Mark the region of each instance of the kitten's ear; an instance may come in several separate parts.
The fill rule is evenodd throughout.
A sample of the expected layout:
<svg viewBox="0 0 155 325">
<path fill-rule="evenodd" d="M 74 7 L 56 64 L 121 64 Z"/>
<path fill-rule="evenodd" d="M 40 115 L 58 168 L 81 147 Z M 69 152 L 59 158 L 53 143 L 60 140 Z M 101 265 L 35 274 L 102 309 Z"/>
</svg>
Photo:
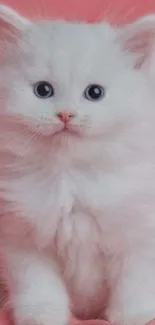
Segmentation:
<svg viewBox="0 0 155 325">
<path fill-rule="evenodd" d="M 26 29 L 30 24 L 31 22 L 26 18 L 21 15 L 14 10 L 9 7 L 4 5 L 0 5 L 0 39 L 2 35 L 4 38 L 6 34 L 6 36 L 10 33 L 20 33 Z"/>
<path fill-rule="evenodd" d="M 151 55 L 152 50 L 153 46 L 155 43 L 155 15 L 147 15 L 134 22 L 130 24 L 126 25 L 119 29 L 119 38 L 120 42 L 123 47 L 124 51 L 126 51 L 135 54 L 133 55 L 134 65 L 137 69 L 138 68 L 142 67 L 149 58 Z"/>
</svg>

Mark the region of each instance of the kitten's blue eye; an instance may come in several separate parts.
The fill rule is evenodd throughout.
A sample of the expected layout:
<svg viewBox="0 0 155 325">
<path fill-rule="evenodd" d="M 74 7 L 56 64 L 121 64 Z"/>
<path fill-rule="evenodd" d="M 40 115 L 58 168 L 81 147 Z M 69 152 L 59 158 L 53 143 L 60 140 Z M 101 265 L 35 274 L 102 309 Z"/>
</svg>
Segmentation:
<svg viewBox="0 0 155 325">
<path fill-rule="evenodd" d="M 45 81 L 39 81 L 41 82 L 37 82 L 34 86 L 34 94 L 38 97 L 42 99 L 44 99 L 54 96 L 54 90 L 53 86 L 49 83 Z"/>
<path fill-rule="evenodd" d="M 89 85 L 86 89 L 85 88 L 84 95 L 87 100 L 93 101 L 96 101 L 102 99 L 105 95 L 105 90 L 102 86 L 95 84 L 91 84 L 93 85 Z"/>
</svg>

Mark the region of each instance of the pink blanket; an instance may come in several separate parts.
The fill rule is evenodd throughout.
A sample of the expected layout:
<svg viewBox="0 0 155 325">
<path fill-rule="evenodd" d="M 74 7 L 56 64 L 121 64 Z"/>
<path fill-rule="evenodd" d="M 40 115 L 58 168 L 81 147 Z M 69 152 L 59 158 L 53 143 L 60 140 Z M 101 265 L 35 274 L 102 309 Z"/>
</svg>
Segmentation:
<svg viewBox="0 0 155 325">
<path fill-rule="evenodd" d="M 112 325 L 104 321 L 97 320 L 81 321 L 74 319 L 73 319 L 71 323 L 71 325 Z M 1 311 L 0 314 L 0 325 L 13 325 L 11 319 L 9 314 L 8 316 L 8 313 Z M 155 321 L 154 324 L 151 325 L 155 325 Z"/>
<path fill-rule="evenodd" d="M 74 318 L 73 318 L 70 325 L 113 325 L 105 321 L 97 320 L 93 320 L 81 321 L 77 320 Z M 7 313 L 3 311 L 1 311 L 0 314 L 0 325 L 13 325 L 13 321 L 12 323 L 11 318 L 9 314 L 10 313 Z M 146 325 L 155 325 L 155 320 L 151 320 L 153 321 L 151 321 Z"/>
</svg>

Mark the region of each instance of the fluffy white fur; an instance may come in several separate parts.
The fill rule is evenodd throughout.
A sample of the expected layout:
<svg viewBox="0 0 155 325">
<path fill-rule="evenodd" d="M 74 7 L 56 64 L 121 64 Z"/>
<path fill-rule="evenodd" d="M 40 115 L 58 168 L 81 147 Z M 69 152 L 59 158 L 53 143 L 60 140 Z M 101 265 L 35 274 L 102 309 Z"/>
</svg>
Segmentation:
<svg viewBox="0 0 155 325">
<path fill-rule="evenodd" d="M 0 194 L 1 200 L 0 233 L 10 275 L 8 279 L 11 292 L 11 302 L 17 324 L 66 325 L 69 320 L 70 311 L 80 317 L 101 317 L 106 315 L 109 320 L 124 324 L 142 325 L 155 316 L 155 114 L 154 97 L 146 76 L 155 25 L 155 17 L 148 17 L 121 29 L 115 29 L 106 23 L 95 24 L 42 21 L 33 23 L 19 16 L 10 9 L 0 5 L 1 48 L 0 89 L 1 108 L 0 113 Z M 41 80 L 45 80 L 51 83 L 55 90 L 55 96 L 48 99 L 40 99 L 33 93 L 33 84 Z M 93 102 L 86 99 L 83 94 L 88 85 L 97 83 L 105 87 L 105 96 L 99 101 Z M 61 132 L 64 124 L 58 119 L 57 114 L 64 111 L 68 111 L 75 116 L 68 124 L 69 132 Z"/>
</svg>

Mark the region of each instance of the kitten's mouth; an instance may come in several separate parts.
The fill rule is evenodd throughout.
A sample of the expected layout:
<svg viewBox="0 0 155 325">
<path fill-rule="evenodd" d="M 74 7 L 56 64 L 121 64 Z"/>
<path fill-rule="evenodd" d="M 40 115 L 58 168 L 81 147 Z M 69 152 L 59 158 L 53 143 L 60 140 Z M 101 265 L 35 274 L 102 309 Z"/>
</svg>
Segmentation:
<svg viewBox="0 0 155 325">
<path fill-rule="evenodd" d="M 56 133 L 54 134 L 65 135 L 80 136 L 81 134 L 81 128 L 77 125 L 76 127 L 74 124 L 74 126 L 70 124 L 65 124 L 63 128 L 62 128 L 58 131 L 54 132 Z"/>
</svg>

